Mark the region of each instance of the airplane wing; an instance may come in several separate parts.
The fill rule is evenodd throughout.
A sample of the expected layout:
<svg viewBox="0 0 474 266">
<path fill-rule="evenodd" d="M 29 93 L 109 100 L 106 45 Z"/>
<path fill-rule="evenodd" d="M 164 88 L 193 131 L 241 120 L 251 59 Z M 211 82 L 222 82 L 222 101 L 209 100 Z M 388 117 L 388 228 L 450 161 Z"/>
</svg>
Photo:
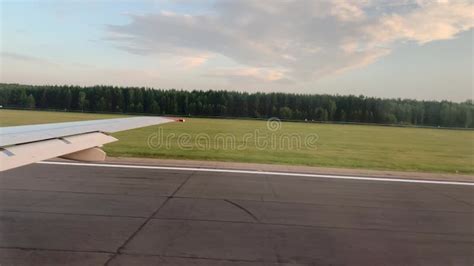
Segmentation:
<svg viewBox="0 0 474 266">
<path fill-rule="evenodd" d="M 184 121 L 161 117 L 132 117 L 130 118 L 121 118 L 83 121 L 20 126 L 8 127 L 0 127 L 0 172 L 10 169 L 40 161 L 61 156 L 61 157 L 70 159 L 86 161 L 99 161 L 105 159 L 105 152 L 98 148 L 104 144 L 117 141 L 117 139 L 109 135 L 110 133 L 176 121 Z"/>
</svg>

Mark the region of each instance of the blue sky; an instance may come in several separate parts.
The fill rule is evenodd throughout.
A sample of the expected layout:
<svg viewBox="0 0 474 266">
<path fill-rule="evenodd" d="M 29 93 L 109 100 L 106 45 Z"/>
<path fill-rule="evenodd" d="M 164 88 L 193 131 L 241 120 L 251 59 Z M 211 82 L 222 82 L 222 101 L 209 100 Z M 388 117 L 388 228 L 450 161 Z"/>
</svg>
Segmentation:
<svg viewBox="0 0 474 266">
<path fill-rule="evenodd" d="M 30 84 L 52 84 L 142 86 L 185 89 L 223 89 L 247 91 L 278 91 L 303 93 L 362 94 L 369 96 L 463 101 L 472 98 L 473 56 L 472 52 L 474 11 L 472 3 L 468 1 L 403 0 L 397 1 L 380 0 L 284 1 L 195 1 L 189 0 L 167 1 L 111 1 L 89 0 L 85 1 L 1 1 L 1 14 L 0 81 Z"/>
</svg>

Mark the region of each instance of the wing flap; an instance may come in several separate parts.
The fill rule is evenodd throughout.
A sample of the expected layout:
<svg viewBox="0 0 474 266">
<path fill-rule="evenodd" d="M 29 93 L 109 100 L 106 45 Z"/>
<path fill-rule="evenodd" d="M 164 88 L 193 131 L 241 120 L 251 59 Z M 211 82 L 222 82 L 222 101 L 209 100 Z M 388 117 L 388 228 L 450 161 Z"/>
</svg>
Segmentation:
<svg viewBox="0 0 474 266">
<path fill-rule="evenodd" d="M 117 141 L 117 139 L 104 133 L 94 132 L 52 139 L 16 145 L 2 148 L 0 151 L 0 171 L 6 170 L 33 163 L 39 161 L 48 159 L 81 151 L 100 146 L 107 143 Z"/>
</svg>

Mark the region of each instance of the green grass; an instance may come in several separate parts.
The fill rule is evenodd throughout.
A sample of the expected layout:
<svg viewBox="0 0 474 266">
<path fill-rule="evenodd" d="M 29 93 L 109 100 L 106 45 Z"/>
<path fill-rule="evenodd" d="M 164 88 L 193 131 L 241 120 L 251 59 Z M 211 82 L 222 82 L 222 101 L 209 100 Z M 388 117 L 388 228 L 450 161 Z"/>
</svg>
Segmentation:
<svg viewBox="0 0 474 266">
<path fill-rule="evenodd" d="M 105 145 L 105 151 L 112 156 L 122 156 L 168 158 L 227 161 L 303 165 L 331 167 L 376 169 L 432 172 L 463 173 L 474 174 L 474 131 L 391 127 L 352 125 L 314 124 L 283 122 L 280 130 L 274 132 L 267 129 L 265 121 L 211 119 L 195 119 L 187 119 L 186 123 L 173 123 L 121 132 L 114 134 L 121 141 Z M 119 117 L 116 115 L 105 115 L 73 113 L 20 111 L 0 110 L 0 125 L 4 126 L 37 123 L 71 121 Z M 258 148 L 255 137 L 244 139 L 245 134 L 254 134 L 256 129 L 263 139 L 270 140 L 269 135 L 278 140 L 282 136 L 292 134 L 303 140 L 309 135 L 316 134 L 320 137 L 315 147 L 290 148 L 287 144 L 273 146 L 269 145 L 264 149 Z M 234 142 L 240 149 L 223 148 L 215 142 L 215 136 L 234 136 Z M 205 148 L 196 143 L 196 136 L 210 136 L 210 147 Z M 190 140 L 183 143 L 184 149 L 178 143 L 178 136 L 184 137 L 187 133 Z M 162 146 L 158 148 L 158 135 L 163 136 Z M 154 146 L 150 147 L 147 143 L 150 138 Z M 201 143 L 205 139 L 201 137 Z"/>
</svg>

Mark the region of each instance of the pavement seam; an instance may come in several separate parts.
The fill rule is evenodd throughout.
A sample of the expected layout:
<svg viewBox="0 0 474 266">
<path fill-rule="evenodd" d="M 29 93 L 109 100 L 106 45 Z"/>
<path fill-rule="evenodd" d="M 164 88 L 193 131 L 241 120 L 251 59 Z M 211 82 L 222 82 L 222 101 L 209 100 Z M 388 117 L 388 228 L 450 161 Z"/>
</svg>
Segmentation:
<svg viewBox="0 0 474 266">
<path fill-rule="evenodd" d="M 290 202 L 269 200 L 265 200 L 265 203 L 295 204 L 300 205 L 312 205 L 325 206 L 348 207 L 352 207 L 374 209 L 399 210 L 412 211 L 416 212 L 421 211 L 439 212 L 460 213 L 473 213 L 474 211 L 462 211 L 444 210 L 422 209 L 407 209 L 401 208 L 379 207 L 373 207 L 356 205 L 332 204 L 313 203 L 303 202 Z M 158 197 L 165 198 L 168 196 L 145 195 L 123 194 L 100 193 L 88 192 L 59 191 L 49 190 L 42 190 L 20 189 L 16 189 L 0 188 L 0 191 L 18 191 L 41 192 L 65 193 L 82 194 L 86 194 L 109 195 L 121 196 L 142 197 Z M 173 196 L 173 198 L 192 199 L 222 200 L 224 198 L 199 197 L 177 196 Z M 262 200 L 242 199 L 237 199 L 240 201 L 245 201 L 262 202 Z M 467 204 L 471 207 L 473 206 L 468 203 L 460 201 Z M 144 216 L 140 218 L 145 218 Z"/>
<path fill-rule="evenodd" d="M 112 251 L 94 250 L 79 250 L 59 249 L 40 248 L 24 247 L 8 247 L 0 246 L 0 249 L 13 249 L 27 251 L 42 251 L 61 252 L 88 253 L 92 253 L 111 254 L 109 255 L 116 254 Z"/>
<path fill-rule="evenodd" d="M 255 260 L 235 259 L 215 258 L 206 257 L 194 256 L 179 256 L 165 255 L 161 255 L 145 253 L 122 253 L 123 255 L 134 256 L 144 256 L 153 257 L 172 258 L 192 259 L 197 259 L 208 260 L 217 261 L 236 262 L 264 262 L 264 260 Z"/>
<path fill-rule="evenodd" d="M 188 181 L 194 174 L 196 172 L 191 172 L 191 174 L 175 189 L 171 195 L 167 197 L 165 201 L 148 217 L 147 218 L 131 235 L 130 237 L 126 239 L 124 243 L 117 249 L 113 256 L 112 256 L 103 264 L 106 266 L 118 255 L 123 253 L 122 251 L 125 246 L 147 225 L 152 219 L 167 203 Z"/>
<path fill-rule="evenodd" d="M 466 213 L 470 214 L 474 212 L 474 211 L 461 211 L 443 210 L 421 209 L 409 209 L 401 208 L 379 207 L 361 206 L 357 205 L 331 204 L 316 203 L 300 202 L 291 202 L 279 201 L 265 200 L 264 203 L 272 203 L 294 205 L 311 205 L 320 206 L 343 207 L 351 207 L 371 209 L 394 210 L 417 212 L 423 211 L 430 212 L 436 212 L 459 213 Z M 222 198 L 199 197 L 176 196 L 173 198 L 188 199 L 194 199 L 215 200 L 225 200 Z M 236 199 L 242 201 L 248 201 L 262 203 L 262 200 L 244 199 Z"/>
<path fill-rule="evenodd" d="M 7 191 L 19 191 L 40 192 L 44 192 L 65 193 L 79 194 L 94 195 L 101 195 L 120 196 L 141 197 L 166 197 L 166 196 L 146 195 L 131 194 L 121 193 L 109 193 L 89 192 L 68 191 L 62 190 L 53 190 L 33 189 L 29 189 L 9 188 L 0 188 L 0 191 L 4 190 Z"/>
<path fill-rule="evenodd" d="M 459 236 L 474 235 L 474 234 L 464 233 L 451 233 L 429 232 L 421 232 L 402 230 L 396 230 L 373 228 L 367 228 L 347 227 L 333 226 L 315 225 L 293 224 L 271 223 L 263 222 L 259 222 L 258 225 L 281 226 L 293 227 L 310 228 L 314 228 L 334 230 L 348 230 L 371 231 L 378 231 L 394 233 L 422 234 L 423 235 L 432 235 L 455 236 Z M 178 218 L 172 218 L 154 217 L 153 220 L 185 221 L 208 222 L 228 223 L 245 224 L 252 224 L 254 225 L 258 223 L 252 222 L 240 221 L 218 220 L 200 219 Z M 474 242 L 474 241 L 468 241 L 469 243 Z"/>
<path fill-rule="evenodd" d="M 115 215 L 97 214 L 77 213 L 71 213 L 51 212 L 38 211 L 22 210 L 1 210 L 0 208 L 0 214 L 1 212 L 20 213 L 32 213 L 43 214 L 62 215 L 66 215 L 85 216 L 99 217 L 118 218 L 134 218 L 134 219 L 138 218 L 143 219 L 143 218 L 147 218 L 147 216 L 133 216 Z"/>
</svg>

